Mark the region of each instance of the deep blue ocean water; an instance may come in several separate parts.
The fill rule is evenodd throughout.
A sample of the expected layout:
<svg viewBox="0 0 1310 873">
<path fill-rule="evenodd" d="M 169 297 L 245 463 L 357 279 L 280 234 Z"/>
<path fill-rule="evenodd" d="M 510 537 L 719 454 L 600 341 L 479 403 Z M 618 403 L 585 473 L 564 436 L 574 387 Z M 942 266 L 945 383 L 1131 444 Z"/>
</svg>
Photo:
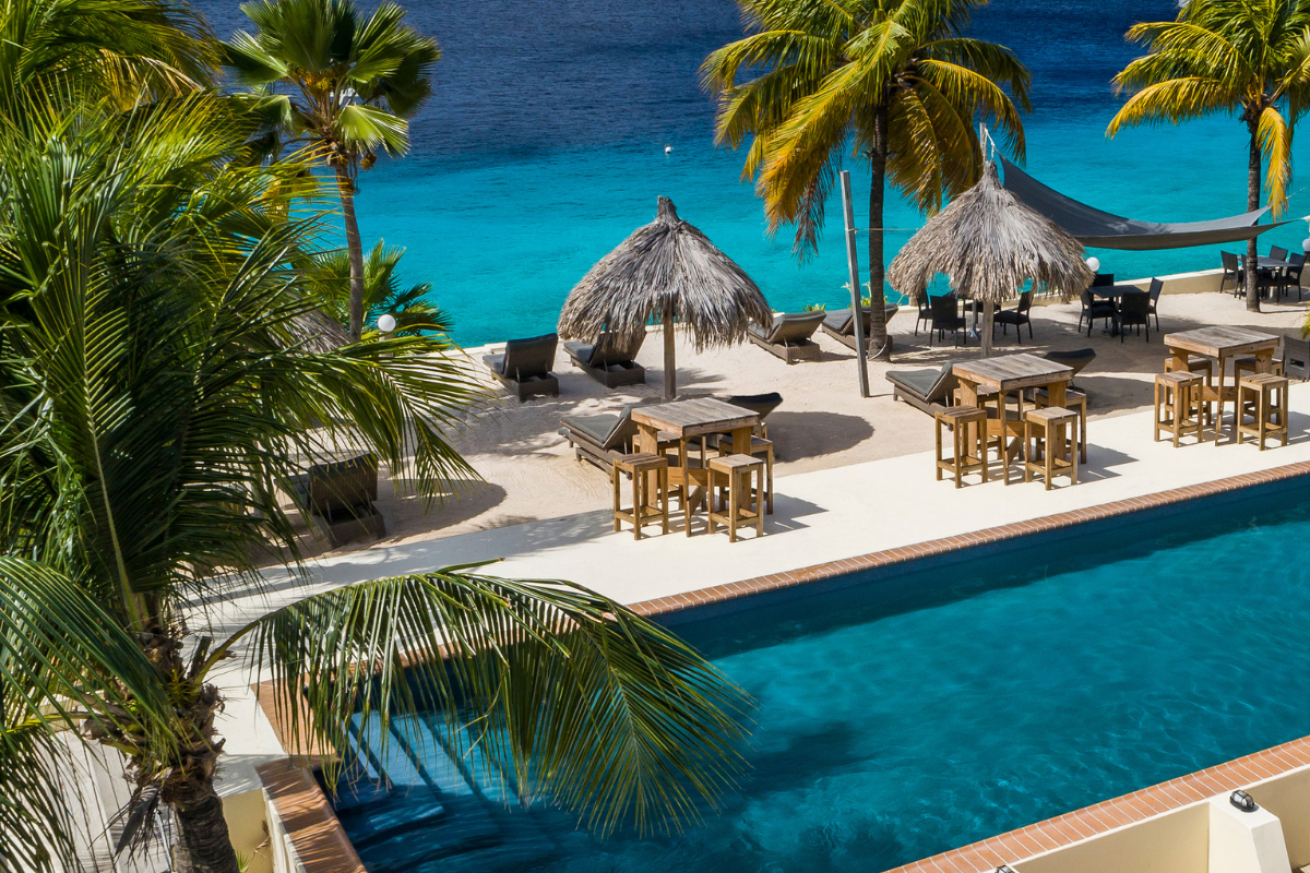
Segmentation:
<svg viewBox="0 0 1310 873">
<path fill-rule="evenodd" d="M 434 794 L 392 742 L 388 769 L 399 786 L 387 794 L 343 795 L 340 818 L 373 873 L 874 873 L 1303 736 L 1310 727 L 1305 705 L 1310 639 L 1294 630 L 1310 606 L 1310 580 L 1303 549 L 1310 532 L 1310 484 L 1302 481 L 1099 524 L 925 563 L 900 577 L 865 575 L 855 587 L 784 600 L 674 627 L 752 695 L 757 703 L 748 778 L 704 824 L 676 837 L 595 839 L 554 810 L 515 811 L 475 797 L 431 742 L 418 743 L 418 759 L 440 786 L 445 813 L 432 815 Z M 466 763 L 477 783 L 480 766 L 476 753 Z"/>
<path fill-rule="evenodd" d="M 366 243 L 380 237 L 407 248 L 403 277 L 433 282 L 437 301 L 456 316 L 456 339 L 470 345 L 551 330 L 567 293 L 592 264 L 654 215 L 657 195 L 670 195 L 681 213 L 747 269 L 777 309 L 843 301 L 846 269 L 837 202 L 819 256 L 801 267 L 791 255 L 788 230 L 770 240 L 752 186 L 739 180 L 741 156 L 712 144 L 713 106 L 698 84 L 697 69 L 707 52 L 742 35 L 733 0 L 479 0 L 409 0 L 410 21 L 440 41 L 446 56 L 437 68 L 434 98 L 412 127 L 413 151 L 401 161 L 384 161 L 361 178 L 360 225 Z M 1121 38 L 1132 22 L 1173 17 L 1170 0 L 995 0 L 975 16 L 974 33 L 1012 47 L 1033 72 L 1034 112 L 1026 118 L 1029 172 L 1058 190 L 1111 212 L 1149 220 L 1201 220 L 1245 211 L 1246 129 L 1223 116 L 1174 127 L 1129 130 L 1110 142 L 1103 133 L 1119 102 L 1108 81 L 1139 50 Z M 1151 253 L 1096 252 L 1105 270 L 1128 278 L 1219 266 L 1215 249 L 1186 249 Z M 915 210 L 896 202 L 887 211 L 888 259 L 924 220 Z M 199 0 L 215 29 L 224 37 L 242 24 L 235 0 Z M 867 176 L 858 163 L 851 163 L 858 224 L 867 226 Z M 1307 227 L 1298 223 L 1264 236 L 1262 245 L 1299 246 Z M 1310 199 L 1297 181 L 1289 215 L 1310 213 Z"/>
</svg>

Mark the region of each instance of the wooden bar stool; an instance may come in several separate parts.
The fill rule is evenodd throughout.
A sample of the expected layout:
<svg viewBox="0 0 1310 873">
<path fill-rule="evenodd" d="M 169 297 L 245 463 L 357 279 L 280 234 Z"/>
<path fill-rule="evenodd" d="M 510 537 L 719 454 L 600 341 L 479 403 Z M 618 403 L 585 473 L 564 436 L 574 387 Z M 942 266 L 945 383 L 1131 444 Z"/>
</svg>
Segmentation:
<svg viewBox="0 0 1310 873">
<path fill-rule="evenodd" d="M 1239 382 L 1245 373 L 1259 373 L 1259 363 L 1257 358 L 1253 355 L 1233 358 L 1233 371 L 1234 379 Z M 1280 359 L 1275 358 L 1270 360 L 1270 373 L 1279 376 L 1285 375 L 1284 368 L 1284 362 Z"/>
<path fill-rule="evenodd" d="M 1261 452 L 1265 449 L 1265 441 L 1270 436 L 1281 436 L 1281 444 L 1286 447 L 1288 440 L 1288 381 L 1286 377 L 1272 374 L 1254 374 L 1243 377 L 1239 382 L 1236 414 L 1238 418 L 1237 427 L 1238 443 L 1244 442 L 1247 435 L 1253 436 L 1257 439 Z M 1246 424 L 1248 402 L 1252 406 L 1253 423 Z"/>
<path fill-rule="evenodd" d="M 634 539 L 641 539 L 643 525 L 661 522 L 663 533 L 669 532 L 669 513 L 668 460 L 666 456 L 649 453 L 638 453 L 620 456 L 613 460 L 611 473 L 613 490 L 613 511 L 615 532 L 621 531 L 621 522 L 626 521 L 634 525 Z M 632 477 L 633 506 L 631 511 L 623 510 L 620 503 L 621 477 L 626 474 Z M 650 479 L 653 475 L 656 483 L 654 496 L 649 493 Z"/>
<path fill-rule="evenodd" d="M 983 482 L 988 482 L 987 445 L 988 414 L 986 410 L 970 406 L 954 406 L 936 410 L 934 415 L 936 444 L 936 479 L 941 482 L 943 471 L 951 471 L 956 489 L 962 487 L 964 474 L 980 470 Z M 950 458 L 943 457 L 943 427 L 953 430 L 953 450 Z M 973 434 L 969 433 L 973 425 Z"/>
<path fill-rule="evenodd" d="M 1204 356 L 1190 355 L 1188 360 L 1187 371 L 1204 375 L 1204 384 L 1208 387 L 1213 387 L 1213 374 L 1215 361 Z M 1173 372 L 1175 365 L 1174 357 L 1170 356 L 1164 359 L 1163 372 Z"/>
<path fill-rule="evenodd" d="M 1154 440 L 1159 442 L 1161 431 L 1171 434 L 1174 447 L 1179 447 L 1181 437 L 1191 434 L 1196 436 L 1199 443 L 1204 441 L 1204 419 L 1209 417 L 1208 404 L 1203 398 L 1204 377 L 1197 372 L 1168 372 L 1156 375 L 1154 391 Z M 1216 440 L 1218 435 L 1216 425 Z"/>
<path fill-rule="evenodd" d="M 749 454 L 753 456 L 762 456 L 765 462 L 765 490 L 767 514 L 773 514 L 774 492 L 773 479 L 774 457 L 774 444 L 770 440 L 757 436 L 752 436 Z M 731 438 L 720 438 L 717 443 L 717 450 L 720 457 L 732 454 L 732 443 Z"/>
<path fill-rule="evenodd" d="M 1086 393 L 1072 389 L 1066 388 L 1065 408 L 1073 409 L 1079 413 L 1079 429 L 1078 444 L 1081 463 L 1085 465 L 1087 461 L 1087 407 L 1088 399 Z M 1033 397 L 1035 406 L 1039 408 L 1049 407 L 1049 388 L 1039 388 L 1034 391 Z"/>
<path fill-rule="evenodd" d="M 1045 490 L 1051 490 L 1054 476 L 1068 473 L 1072 484 L 1078 484 L 1078 456 L 1076 432 L 1078 427 L 1078 413 L 1062 407 L 1046 407 L 1027 411 L 1025 419 L 1024 482 L 1030 482 L 1034 472 L 1042 474 L 1045 480 Z"/>
<path fill-rule="evenodd" d="M 742 454 L 734 454 L 709 458 L 708 467 L 710 480 L 707 494 L 715 494 L 720 487 L 719 479 L 726 479 L 728 498 L 727 512 L 723 511 L 721 499 L 717 508 L 709 497 L 708 530 L 712 534 L 719 523 L 728 527 L 730 542 L 737 542 L 737 528 L 743 523 L 754 521 L 758 537 L 763 535 L 764 512 L 762 504 L 763 496 L 765 463 L 763 459 Z"/>
</svg>

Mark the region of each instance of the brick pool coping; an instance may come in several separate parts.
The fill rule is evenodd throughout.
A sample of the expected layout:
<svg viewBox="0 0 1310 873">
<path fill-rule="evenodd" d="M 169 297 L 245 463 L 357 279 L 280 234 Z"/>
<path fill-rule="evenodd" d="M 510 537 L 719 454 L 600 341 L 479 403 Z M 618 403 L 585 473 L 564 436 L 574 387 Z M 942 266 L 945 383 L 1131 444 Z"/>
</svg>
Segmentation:
<svg viewBox="0 0 1310 873">
<path fill-rule="evenodd" d="M 1282 773 L 1310 765 L 1310 736 L 1232 761 L 897 868 L 889 873 L 978 873 L 1023 860 Z M 642 615 L 656 616 L 974 547 L 1008 540 L 1310 474 L 1310 461 L 1292 464 L 891 549 L 632 604 L 630 608 Z M 320 786 L 308 770 L 315 760 L 312 752 L 300 763 L 287 759 L 258 767 L 270 803 L 278 813 L 307 873 L 367 873 Z M 301 748 L 275 711 L 271 681 L 251 686 L 283 748 Z"/>
<path fill-rule="evenodd" d="M 1117 797 L 894 869 L 887 873 L 990 873 L 1001 865 L 1015 865 L 1051 851 L 1203 801 L 1310 765 L 1310 737 L 1306 737 Z"/>
</svg>

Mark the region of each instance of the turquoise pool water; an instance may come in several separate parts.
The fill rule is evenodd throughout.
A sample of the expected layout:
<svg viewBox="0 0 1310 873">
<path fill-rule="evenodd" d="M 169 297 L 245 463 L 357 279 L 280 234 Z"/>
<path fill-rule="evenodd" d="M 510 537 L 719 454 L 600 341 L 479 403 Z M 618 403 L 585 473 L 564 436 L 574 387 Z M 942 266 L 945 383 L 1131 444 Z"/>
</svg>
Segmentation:
<svg viewBox="0 0 1310 873">
<path fill-rule="evenodd" d="M 476 4 L 415 0 L 403 3 L 416 27 L 440 40 L 446 55 L 435 71 L 434 98 L 413 125 L 413 151 L 403 161 L 384 161 L 360 179 L 359 218 L 365 242 L 380 238 L 408 249 L 400 272 L 411 281 L 431 281 L 437 301 L 455 315 L 457 340 L 472 345 L 553 330 L 564 297 L 592 264 L 655 214 L 656 196 L 663 194 L 754 277 L 774 307 L 794 310 L 808 303 L 841 304 L 846 271 L 839 202 L 829 204 L 829 225 L 817 258 L 801 267 L 790 254 L 790 233 L 767 238 L 760 201 L 739 177 L 742 155 L 713 146 L 713 105 L 698 85 L 697 68 L 710 51 L 742 35 L 740 16 L 733 0 L 569 0 L 484 0 Z M 1108 82 L 1140 50 L 1123 42 L 1123 33 L 1136 21 L 1170 19 L 1177 12 L 1174 0 L 996 0 L 974 15 L 974 33 L 1011 47 L 1033 72 L 1034 112 L 1025 117 L 1030 172 L 1055 188 L 1111 212 L 1147 220 L 1196 221 L 1245 211 L 1245 126 L 1226 116 L 1157 129 L 1129 130 L 1111 142 L 1103 134 L 1119 103 Z M 1216 247 L 1158 252 L 1098 252 L 1104 269 L 1127 279 L 1219 266 Z M 888 260 L 925 219 L 892 196 L 886 216 Z M 245 24 L 234 0 L 197 0 L 217 32 L 225 36 Z M 867 175 L 859 162 L 851 162 L 858 222 L 867 227 Z M 1307 235 L 1300 222 L 1266 236 L 1263 243 L 1295 248 Z M 1290 216 L 1310 213 L 1310 201 L 1296 181 Z"/>
<path fill-rule="evenodd" d="M 431 747 L 413 759 L 396 750 L 387 766 L 400 787 L 385 793 L 367 787 L 342 797 L 339 815 L 372 873 L 408 871 L 705 873 L 878 871 L 1308 734 L 1307 683 L 1310 639 L 1301 631 L 1310 603 L 1305 543 L 1310 540 L 1310 483 L 1298 481 L 1038 537 L 925 563 L 899 575 L 849 577 L 832 590 L 775 601 L 679 624 L 676 629 L 753 694 L 759 705 L 751 755 L 754 770 L 720 815 L 676 838 L 594 840 L 562 813 L 543 809 L 511 812 L 475 787 L 489 785 L 486 762 L 469 760 L 462 771 Z"/>
</svg>

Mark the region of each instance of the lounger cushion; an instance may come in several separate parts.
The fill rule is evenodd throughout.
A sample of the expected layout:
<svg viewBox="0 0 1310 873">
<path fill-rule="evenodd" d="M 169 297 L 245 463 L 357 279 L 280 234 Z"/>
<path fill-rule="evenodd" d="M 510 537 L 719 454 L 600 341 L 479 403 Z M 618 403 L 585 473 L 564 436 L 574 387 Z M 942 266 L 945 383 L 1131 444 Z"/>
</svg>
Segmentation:
<svg viewBox="0 0 1310 873">
<path fill-rule="evenodd" d="M 845 334 L 849 332 L 853 332 L 853 316 L 851 308 L 829 311 L 824 320 L 824 324 L 828 329 L 841 334 Z"/>
<path fill-rule="evenodd" d="M 620 419 L 620 415 L 616 413 L 608 413 L 589 416 L 568 416 L 561 419 L 562 424 L 569 430 L 586 437 L 595 443 L 603 445 L 614 430 Z"/>
<path fill-rule="evenodd" d="M 495 373 L 504 375 L 504 368 L 505 354 L 496 354 L 494 355 L 485 355 L 481 358 L 484 364 Z"/>
<path fill-rule="evenodd" d="M 599 367 L 620 364 L 629 364 L 634 360 L 645 338 L 643 333 L 635 342 L 630 342 L 625 346 L 621 345 L 609 334 L 603 334 L 595 344 L 576 342 L 565 342 L 564 347 L 567 353 L 581 364 L 585 366 Z"/>
<path fill-rule="evenodd" d="M 799 313 L 787 313 L 775 315 L 771 326 L 767 328 L 752 323 L 748 328 L 756 337 L 770 344 L 786 342 L 800 343 L 809 339 L 826 316 L 824 310 Z"/>
<path fill-rule="evenodd" d="M 553 333 L 531 338 L 512 340 L 506 343 L 504 354 L 483 356 L 483 362 L 497 374 L 511 378 L 525 379 L 542 378 L 549 376 L 558 340 L 558 335 Z"/>
<path fill-rule="evenodd" d="M 922 398 L 926 399 L 941 380 L 941 371 L 937 369 L 919 369 L 906 371 L 889 371 L 886 375 L 886 379 L 896 385 L 909 391 Z"/>
<path fill-rule="evenodd" d="M 747 409 L 759 415 L 762 420 L 782 402 L 782 396 L 778 391 L 754 395 L 739 395 L 724 397 L 724 402 Z"/>
<path fill-rule="evenodd" d="M 627 406 L 619 413 L 606 413 L 589 416 L 566 416 L 560 420 L 565 428 L 576 435 L 589 440 L 606 449 L 613 448 L 635 433 L 636 429 L 631 420 L 631 406 Z"/>
</svg>

